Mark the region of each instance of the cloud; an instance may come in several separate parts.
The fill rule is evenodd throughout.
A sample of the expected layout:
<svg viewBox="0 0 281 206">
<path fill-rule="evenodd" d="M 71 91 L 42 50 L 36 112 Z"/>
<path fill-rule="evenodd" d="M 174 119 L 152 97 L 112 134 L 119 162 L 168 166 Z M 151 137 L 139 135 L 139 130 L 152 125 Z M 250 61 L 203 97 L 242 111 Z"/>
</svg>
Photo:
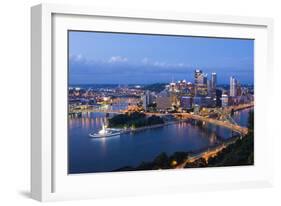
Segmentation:
<svg viewBox="0 0 281 206">
<path fill-rule="evenodd" d="M 153 63 L 153 66 L 160 67 L 167 67 L 168 65 L 168 64 L 164 62 L 160 62 L 156 61 Z"/>
<path fill-rule="evenodd" d="M 184 68 L 191 67 L 191 65 L 190 64 L 180 63 L 182 62 L 178 63 L 168 63 L 161 61 L 153 61 L 146 57 L 142 59 L 141 62 L 144 65 L 158 67 L 163 68 L 167 67 L 165 68 Z"/>
<path fill-rule="evenodd" d="M 117 56 L 113 56 L 105 60 L 101 60 L 89 59 L 80 54 L 76 55 L 70 55 L 70 70 L 71 74 L 75 74 L 80 75 L 84 74 L 93 75 L 106 75 L 119 73 L 122 74 L 134 75 L 153 74 L 160 74 L 158 75 L 165 74 L 185 74 L 193 70 L 193 67 L 187 64 L 181 62 L 177 63 L 168 63 L 161 61 L 150 60 L 149 58 L 145 57 L 137 61 L 129 61 L 127 57 Z"/>
<path fill-rule="evenodd" d="M 145 57 L 139 61 L 129 62 L 129 60 L 127 57 L 119 56 L 113 56 L 106 60 L 99 60 L 91 59 L 87 58 L 81 54 L 70 54 L 69 58 L 70 64 L 80 64 L 80 66 L 85 65 L 100 65 L 107 66 L 105 65 L 111 66 L 115 63 L 119 63 L 117 64 L 120 65 L 134 67 L 144 67 L 153 68 L 153 66 L 156 70 L 157 68 L 165 70 L 175 69 L 177 68 L 181 69 L 188 68 L 192 67 L 192 65 L 180 62 L 178 63 L 168 63 L 163 61 L 151 60 L 149 58 Z"/>
<path fill-rule="evenodd" d="M 128 60 L 128 58 L 126 57 L 117 56 L 113 56 L 107 61 L 110 63 L 117 63 L 115 62 L 119 63 L 122 62 L 120 63 L 124 62 L 127 62 Z"/>
<path fill-rule="evenodd" d="M 149 63 L 149 59 L 146 57 L 144 58 L 140 61 L 144 64 L 145 64 Z"/>
<path fill-rule="evenodd" d="M 70 61 L 77 62 L 84 61 L 85 59 L 83 55 L 81 54 L 71 54 L 69 55 Z"/>
<path fill-rule="evenodd" d="M 229 83 L 229 77 L 235 73 L 235 76 L 243 83 L 253 79 L 252 71 L 246 70 L 243 68 L 237 68 L 233 66 L 225 67 L 221 65 L 220 67 L 208 67 L 200 65 L 196 65 L 196 66 L 181 62 L 168 63 L 163 61 L 152 60 L 146 57 L 133 61 L 129 61 L 127 57 L 115 56 L 99 60 L 87 58 L 81 54 L 69 55 L 69 68 L 70 82 L 73 83 L 114 83 L 152 83 L 156 81 L 163 82 L 170 82 L 172 76 L 176 79 L 187 79 L 191 81 L 193 80 L 193 73 L 195 68 L 200 67 L 205 73 L 215 72 L 219 73 L 219 79 L 220 83 Z"/>
</svg>

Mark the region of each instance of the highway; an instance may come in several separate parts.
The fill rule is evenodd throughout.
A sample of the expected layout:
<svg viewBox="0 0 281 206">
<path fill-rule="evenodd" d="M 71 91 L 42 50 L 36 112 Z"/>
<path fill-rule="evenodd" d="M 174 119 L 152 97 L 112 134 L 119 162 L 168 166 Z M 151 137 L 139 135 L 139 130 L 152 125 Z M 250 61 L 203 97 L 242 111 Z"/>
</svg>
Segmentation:
<svg viewBox="0 0 281 206">
<path fill-rule="evenodd" d="M 178 169 L 185 168 L 186 165 L 192 163 L 197 160 L 201 158 L 203 158 L 208 164 L 208 159 L 217 156 L 222 150 L 226 148 L 230 145 L 235 143 L 239 138 L 235 138 L 231 140 L 223 143 L 214 148 L 210 149 L 209 149 L 206 151 L 189 156 L 187 158 L 184 162 L 174 167 Z M 242 137 L 243 136 L 239 137 L 242 138 Z"/>
</svg>

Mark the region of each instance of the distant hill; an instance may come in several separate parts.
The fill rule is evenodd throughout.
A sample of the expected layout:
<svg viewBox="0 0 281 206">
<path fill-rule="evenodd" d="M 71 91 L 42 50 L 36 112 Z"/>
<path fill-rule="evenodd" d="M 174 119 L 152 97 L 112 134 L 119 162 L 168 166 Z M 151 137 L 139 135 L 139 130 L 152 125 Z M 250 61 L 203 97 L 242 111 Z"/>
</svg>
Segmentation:
<svg viewBox="0 0 281 206">
<path fill-rule="evenodd" d="M 154 84 L 145 85 L 144 87 L 144 90 L 149 90 L 153 92 L 157 92 L 156 93 L 160 92 L 164 90 L 166 85 L 168 84 L 166 83 L 156 83 Z"/>
</svg>

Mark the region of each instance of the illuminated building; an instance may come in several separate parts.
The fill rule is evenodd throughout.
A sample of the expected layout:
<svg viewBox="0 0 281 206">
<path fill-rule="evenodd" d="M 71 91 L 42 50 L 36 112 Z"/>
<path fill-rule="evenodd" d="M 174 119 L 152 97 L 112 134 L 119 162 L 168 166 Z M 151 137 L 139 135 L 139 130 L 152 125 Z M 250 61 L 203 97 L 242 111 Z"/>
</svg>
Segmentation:
<svg viewBox="0 0 281 206">
<path fill-rule="evenodd" d="M 216 90 L 217 80 L 217 74 L 216 73 L 212 73 L 211 76 L 211 86 L 212 90 L 216 91 L 214 90 Z"/>
<path fill-rule="evenodd" d="M 198 105 L 194 105 L 194 114 L 198 114 L 200 111 L 200 106 Z"/>
<path fill-rule="evenodd" d="M 237 88 L 237 96 L 241 96 L 242 94 L 242 90 L 241 85 L 238 81 Z"/>
<path fill-rule="evenodd" d="M 178 91 L 176 83 L 173 82 L 169 84 L 169 92 L 178 92 Z"/>
<path fill-rule="evenodd" d="M 198 70 L 195 70 L 194 76 L 195 80 L 194 78 L 195 89 L 194 87 L 195 92 L 195 96 L 206 96 L 208 95 L 207 82 L 207 74 L 205 74 L 201 71 L 203 70 L 196 69 Z"/>
<path fill-rule="evenodd" d="M 198 105 L 196 106 L 203 107 L 210 107 L 214 106 L 214 103 L 211 97 L 207 96 L 197 96 L 193 98 L 193 106 Z"/>
<path fill-rule="evenodd" d="M 229 99 L 227 94 L 222 94 L 221 99 L 222 108 L 223 107 L 227 107 L 228 105 L 228 101 Z"/>
<path fill-rule="evenodd" d="M 197 96 L 193 98 L 193 104 L 196 105 L 202 106 L 203 101 L 203 97 L 199 97 Z"/>
<path fill-rule="evenodd" d="M 142 103 L 142 105 L 145 111 L 147 110 L 147 106 L 150 104 L 152 104 L 154 99 L 153 96 L 150 91 L 147 90 L 141 97 Z"/>
<path fill-rule="evenodd" d="M 196 69 L 194 75 L 194 84 L 197 85 L 199 84 L 199 80 L 203 73 L 202 70 L 198 69 Z"/>
<path fill-rule="evenodd" d="M 202 73 L 202 74 L 199 75 L 197 79 L 197 85 L 207 85 L 207 74 Z"/>
<path fill-rule="evenodd" d="M 192 97 L 188 96 L 182 96 L 180 100 L 180 107 L 183 109 L 187 110 L 192 108 L 192 104 L 193 100 L 192 102 Z"/>
<path fill-rule="evenodd" d="M 155 101 L 157 106 L 157 110 L 160 111 L 166 111 L 166 110 L 171 108 L 173 103 L 172 98 L 169 93 L 165 90 L 161 92 L 156 96 L 156 100 Z"/>
<path fill-rule="evenodd" d="M 212 88 L 211 80 L 207 80 L 207 90 L 208 96 L 211 96 L 212 94 L 213 89 Z"/>
<path fill-rule="evenodd" d="M 171 108 L 172 106 L 172 98 L 169 96 L 157 96 L 156 99 L 157 110 L 166 110 Z"/>
<path fill-rule="evenodd" d="M 229 95 L 232 97 L 236 97 L 237 95 L 237 81 L 232 75 L 230 78 L 230 91 Z"/>
</svg>

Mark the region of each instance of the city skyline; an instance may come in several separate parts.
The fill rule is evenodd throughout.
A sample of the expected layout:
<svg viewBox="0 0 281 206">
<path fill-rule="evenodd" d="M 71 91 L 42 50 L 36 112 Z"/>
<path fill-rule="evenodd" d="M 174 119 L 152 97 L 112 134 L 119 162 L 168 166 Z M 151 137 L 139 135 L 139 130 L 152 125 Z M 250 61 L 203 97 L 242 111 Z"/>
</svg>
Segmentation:
<svg viewBox="0 0 281 206">
<path fill-rule="evenodd" d="M 185 79 L 193 83 L 194 70 L 199 68 L 208 74 L 208 80 L 213 72 L 218 73 L 217 84 L 229 84 L 229 78 L 234 75 L 241 84 L 253 84 L 254 74 L 253 70 L 254 64 L 253 54 L 254 40 L 231 39 L 179 36 L 150 35 L 130 34 L 104 33 L 102 32 L 81 32 L 71 31 L 69 34 L 69 85 L 82 84 L 140 84 L 163 83 L 171 82 L 173 80 L 181 80 Z"/>
<path fill-rule="evenodd" d="M 83 32 L 69 31 L 68 62 L 68 170 L 69 174 L 104 172 L 133 171 L 231 166 L 254 165 L 254 83 L 254 40 L 181 36 L 130 34 L 95 32 Z"/>
</svg>

